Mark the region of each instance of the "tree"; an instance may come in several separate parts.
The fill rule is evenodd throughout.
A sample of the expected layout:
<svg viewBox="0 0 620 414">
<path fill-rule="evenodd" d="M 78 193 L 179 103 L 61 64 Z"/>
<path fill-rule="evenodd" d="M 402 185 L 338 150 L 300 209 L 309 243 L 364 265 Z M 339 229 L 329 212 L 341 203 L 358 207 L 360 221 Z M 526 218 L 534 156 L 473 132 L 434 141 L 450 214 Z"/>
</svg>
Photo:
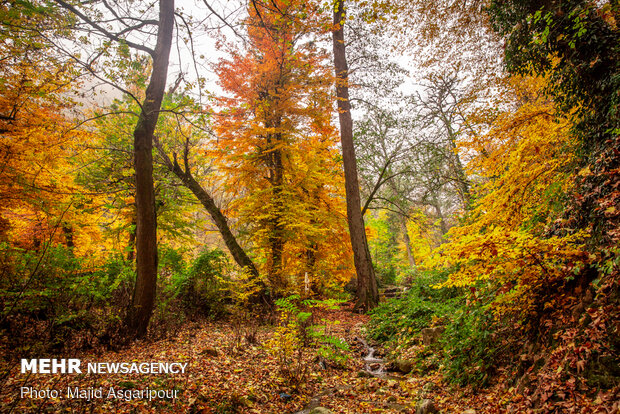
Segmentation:
<svg viewBox="0 0 620 414">
<path fill-rule="evenodd" d="M 93 32 L 105 39 L 102 49 L 98 50 L 91 56 L 89 61 L 82 61 L 79 56 L 71 55 L 89 71 L 100 79 L 105 81 L 105 74 L 97 74 L 93 68 L 102 58 L 112 42 L 116 44 L 122 57 L 124 49 L 126 56 L 128 47 L 150 54 L 152 61 L 152 72 L 134 132 L 134 163 L 136 186 L 136 263 L 137 275 L 132 304 L 128 310 L 127 323 L 132 335 L 140 337 L 146 334 L 155 301 L 157 272 L 157 224 L 152 173 L 153 169 L 152 150 L 153 137 L 165 89 L 174 23 L 174 0 L 159 0 L 159 20 L 152 20 L 119 15 L 113 7 L 105 2 L 105 13 L 111 13 L 115 22 L 122 27 L 116 32 L 112 32 L 100 22 L 102 12 L 96 9 L 96 5 L 85 5 L 75 6 L 62 0 L 54 0 L 56 4 L 73 14 L 86 28 L 89 32 Z M 156 41 L 154 49 L 132 40 L 130 36 L 134 32 L 148 26 L 157 28 Z M 89 17 L 89 11 L 96 17 Z M 63 45 L 56 45 L 63 50 Z M 118 10 L 126 10 L 122 6 Z M 109 84 L 114 82 L 106 80 Z"/>
<path fill-rule="evenodd" d="M 333 244 L 341 242 L 340 201 L 336 185 L 340 180 L 335 151 L 335 129 L 331 123 L 330 114 L 323 109 L 332 101 L 328 90 L 331 85 L 325 53 L 316 46 L 315 40 L 323 17 L 314 5 L 299 1 L 285 2 L 254 1 L 249 6 L 245 27 L 248 35 L 243 48 L 230 46 L 230 57 L 221 60 L 217 68 L 220 83 L 226 95 L 217 98 L 213 126 L 218 139 L 212 152 L 222 177 L 223 187 L 233 199 L 228 209 L 248 235 L 250 246 L 274 294 L 279 295 L 303 289 L 305 274 L 311 277 L 318 288 L 322 283 L 319 276 L 331 276 L 324 268 L 335 259 Z M 345 252 L 332 276 L 342 273 L 347 257 Z"/>
<path fill-rule="evenodd" d="M 91 208 L 95 197 L 78 184 L 70 172 L 73 168 L 71 157 L 77 152 L 77 142 L 90 140 L 90 133 L 70 129 L 69 111 L 76 104 L 72 99 L 71 88 L 82 81 L 75 63 L 56 51 L 45 36 L 32 30 L 33 27 L 52 27 L 55 34 L 61 32 L 57 27 L 70 23 L 70 19 L 48 5 L 42 6 L 30 3 L 2 4 L 0 16 L 0 60 L 4 63 L 0 69 L 2 89 L 0 99 L 0 241 L 27 249 L 43 250 L 46 241 L 70 245 L 75 254 L 93 254 L 92 245 L 85 240 L 90 238 L 97 239 L 96 223 L 87 224 L 92 219 L 85 211 Z"/>
<path fill-rule="evenodd" d="M 617 24 L 620 8 L 618 2 L 595 2 L 570 0 L 536 1 L 495 1 L 490 2 L 489 12 L 494 29 L 506 40 L 505 64 L 511 73 L 545 76 L 549 79 L 546 91 L 562 112 L 575 117 L 573 132 L 580 138 L 581 146 L 579 150 L 581 169 L 586 168 L 592 172 L 584 175 L 571 207 L 573 217 L 581 228 L 592 228 L 594 244 L 612 244 L 619 240 L 620 210 L 616 208 L 620 202 L 615 187 L 620 159 L 617 149 L 620 138 L 620 92 L 620 33 Z"/>
<path fill-rule="evenodd" d="M 160 156 L 168 170 L 177 176 L 181 181 L 194 195 L 200 202 L 210 215 L 227 247 L 233 258 L 240 268 L 248 273 L 252 279 L 257 279 L 259 276 L 259 272 L 252 260 L 241 246 L 229 226 L 227 217 L 224 215 L 212 196 L 199 182 L 195 177 L 192 171 L 191 164 L 189 156 L 190 152 L 190 140 L 186 139 L 184 143 L 182 157 L 182 166 L 179 164 L 176 151 L 172 159 L 168 156 L 162 144 L 158 140 L 156 143 Z"/>
<path fill-rule="evenodd" d="M 448 168 L 448 174 L 444 179 L 446 183 L 451 183 L 457 190 L 463 207 L 467 208 L 471 200 L 470 193 L 471 183 L 465 172 L 458 146 L 460 140 L 470 127 L 468 117 L 468 106 L 472 106 L 476 99 L 474 91 L 466 91 L 459 87 L 458 71 L 446 74 L 439 73 L 429 77 L 426 85 L 424 97 L 420 97 L 421 112 L 422 120 L 425 124 L 428 144 L 436 151 L 440 153 L 444 163 Z"/>
<path fill-rule="evenodd" d="M 153 68 L 134 134 L 134 167 L 136 175 L 136 263 L 137 275 L 132 304 L 127 317 L 127 324 L 134 335 L 138 337 L 145 336 L 153 309 L 156 292 L 157 268 L 157 219 L 155 209 L 155 197 L 153 183 L 153 161 L 152 154 L 154 133 L 165 89 L 174 23 L 174 0 L 159 0 L 159 19 L 156 45 L 153 54 Z"/>
<path fill-rule="evenodd" d="M 368 310 L 374 308 L 378 302 L 378 294 L 376 278 L 369 251 L 361 209 L 353 133 L 353 125 L 348 88 L 348 67 L 346 57 L 346 46 L 344 37 L 345 11 L 344 0 L 336 0 L 334 6 L 333 23 L 334 21 L 333 42 L 334 64 L 336 80 L 336 94 L 339 119 L 344 171 L 347 206 L 347 217 L 357 276 L 356 307 Z"/>
<path fill-rule="evenodd" d="M 480 279 L 486 280 L 493 292 L 497 314 L 508 314 L 531 321 L 533 327 L 543 312 L 542 304 L 563 287 L 574 266 L 579 266 L 583 256 L 581 243 L 584 234 L 580 232 L 566 232 L 558 236 L 550 236 L 548 230 L 561 220 L 563 199 L 572 179 L 576 140 L 570 133 L 570 120 L 558 114 L 542 93 L 543 79 L 514 79 L 515 96 L 522 101 L 518 108 L 501 113 L 488 133 L 473 137 L 464 144 L 474 157 L 470 167 L 486 180 L 477 188 L 478 194 L 475 204 L 460 226 L 451 229 L 449 242 L 442 246 L 436 259 L 458 269 L 449 276 L 447 284 L 453 286 L 475 286 Z"/>
<path fill-rule="evenodd" d="M 91 139 L 73 159 L 77 167 L 76 181 L 93 193 L 98 193 L 103 200 L 103 208 L 107 211 L 104 231 L 114 250 L 124 252 L 128 262 L 135 262 L 136 213 L 135 206 L 135 172 L 133 166 L 133 133 L 140 108 L 134 99 L 126 95 L 119 99 L 116 99 L 105 108 L 92 110 Z M 156 206 L 158 237 L 159 242 L 177 244 L 191 240 L 195 242 L 194 229 L 201 227 L 201 222 L 196 220 L 196 209 L 192 194 L 172 177 L 166 166 L 155 162 L 153 171 Z M 185 104 L 180 96 L 167 93 L 162 104 L 162 113 L 158 119 L 156 135 L 171 137 L 179 131 L 180 127 L 177 117 L 179 111 Z M 144 79 L 135 78 L 135 84 L 132 90 L 134 96 L 144 100 L 145 84 L 148 79 L 149 69 L 146 65 L 136 65 L 136 70 Z"/>
</svg>

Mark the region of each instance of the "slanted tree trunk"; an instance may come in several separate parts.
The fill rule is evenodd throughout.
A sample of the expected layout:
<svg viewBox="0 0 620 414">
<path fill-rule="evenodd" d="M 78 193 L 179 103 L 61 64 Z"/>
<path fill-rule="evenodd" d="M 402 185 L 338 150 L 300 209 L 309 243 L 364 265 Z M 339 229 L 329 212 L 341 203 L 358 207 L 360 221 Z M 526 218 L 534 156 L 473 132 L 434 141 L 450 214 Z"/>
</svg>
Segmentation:
<svg viewBox="0 0 620 414">
<path fill-rule="evenodd" d="M 155 138 L 155 144 L 162 159 L 167 168 L 179 178 L 186 188 L 190 190 L 208 212 L 219 231 L 226 246 L 237 264 L 248 273 L 250 277 L 257 283 L 258 290 L 250 299 L 250 303 L 261 303 L 269 305 L 271 304 L 265 284 L 260 279 L 259 273 L 254 263 L 241 246 L 232 232 L 228 224 L 228 221 L 211 196 L 196 180 L 191 173 L 189 161 L 189 142 L 186 141 L 184 150 L 183 159 L 184 169 L 179 165 L 176 154 L 173 154 L 174 158 L 173 160 L 166 154 L 160 142 Z"/>
<path fill-rule="evenodd" d="M 132 303 L 127 316 L 127 325 L 132 336 L 141 337 L 146 334 L 150 318 L 153 310 L 156 292 L 157 268 L 158 264 L 157 249 L 155 198 L 153 182 L 153 160 L 152 155 L 153 137 L 165 89 L 174 23 L 174 0 L 159 0 L 159 22 L 156 46 L 153 55 L 153 67 L 151 76 L 134 134 L 134 164 L 136 184 L 136 260 L 137 276 Z"/>
<path fill-rule="evenodd" d="M 368 247 L 361 208 L 355 151 L 353 141 L 353 129 L 348 90 L 348 69 L 344 37 L 344 25 L 345 19 L 344 0 L 335 0 L 333 20 L 334 22 L 333 41 L 334 63 L 336 78 L 336 92 L 339 117 L 341 142 L 343 155 L 347 209 L 347 217 L 357 276 L 357 300 L 354 308 L 368 310 L 374 308 L 378 302 L 377 282 Z"/>
<path fill-rule="evenodd" d="M 236 263 L 253 277 L 258 277 L 259 273 L 255 265 L 239 244 L 228 225 L 228 220 L 217 206 L 214 200 L 211 196 L 194 178 L 189 168 L 189 162 L 187 158 L 188 148 L 185 149 L 185 170 L 183 170 L 176 159 L 176 154 L 173 161 L 166 155 L 162 147 L 158 145 L 159 152 L 169 170 L 173 173 L 181 180 L 185 187 L 189 189 L 200 202 L 210 215 L 219 231 L 225 244 Z"/>
</svg>

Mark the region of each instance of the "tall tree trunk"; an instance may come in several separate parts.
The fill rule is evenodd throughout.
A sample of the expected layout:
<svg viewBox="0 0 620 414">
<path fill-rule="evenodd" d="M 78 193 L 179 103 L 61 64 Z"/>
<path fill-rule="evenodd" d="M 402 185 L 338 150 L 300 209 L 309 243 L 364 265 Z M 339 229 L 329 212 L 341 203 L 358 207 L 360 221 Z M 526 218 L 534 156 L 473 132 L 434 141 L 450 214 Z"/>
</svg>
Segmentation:
<svg viewBox="0 0 620 414">
<path fill-rule="evenodd" d="M 344 36 L 344 25 L 345 19 L 344 0 L 335 0 L 333 20 L 334 22 L 333 41 L 334 63 L 336 78 L 336 92 L 339 116 L 341 143 L 342 147 L 347 207 L 347 217 L 357 276 L 357 299 L 355 307 L 367 310 L 374 308 L 378 302 L 377 282 L 368 247 L 361 208 L 355 151 L 353 141 L 353 126 L 349 100 L 348 83 L 348 67 L 347 63 Z"/>
<path fill-rule="evenodd" d="M 449 156 L 448 158 L 454 174 L 454 178 L 457 183 L 459 193 L 461 197 L 461 200 L 465 209 L 469 208 L 471 203 L 470 184 L 458 152 L 457 144 L 456 142 L 457 136 L 453 129 L 450 121 L 446 116 L 442 114 L 441 118 L 446 128 L 448 136 L 449 146 Z"/>
<path fill-rule="evenodd" d="M 433 203 L 432 205 L 435 210 L 437 218 L 439 218 L 440 222 L 440 226 L 441 236 L 443 236 L 448 233 L 448 227 L 444 216 L 438 199 L 436 195 L 434 195 L 433 198 Z M 443 237 L 442 238 L 440 243 L 443 243 Z"/>
<path fill-rule="evenodd" d="M 287 284 L 283 272 L 284 231 L 283 221 L 282 217 L 284 208 L 282 201 L 282 187 L 284 180 L 284 168 L 282 160 L 282 150 L 278 147 L 281 143 L 282 138 L 280 133 L 273 136 L 273 147 L 270 151 L 269 155 L 270 159 L 270 180 L 273 191 L 273 195 L 275 207 L 271 214 L 271 231 L 269 237 L 269 242 L 271 250 L 271 259 L 270 278 L 276 291 L 284 292 Z M 271 142 L 271 138 L 267 141 Z M 277 124 L 279 128 L 279 122 Z"/>
<path fill-rule="evenodd" d="M 134 134 L 134 163 L 136 182 L 136 256 L 137 277 L 131 306 L 128 313 L 127 324 L 131 334 L 136 337 L 141 337 L 146 334 L 150 318 L 153 310 L 156 292 L 157 268 L 158 264 L 157 249 L 155 198 L 153 182 L 153 160 L 152 155 L 153 137 L 165 89 L 174 24 L 174 0 L 159 0 L 159 22 L 156 46 L 153 55 L 153 67 L 151 76 Z"/>
<path fill-rule="evenodd" d="M 67 247 L 71 249 L 75 247 L 74 240 L 74 234 L 73 227 L 68 224 L 65 223 L 62 228 L 63 232 L 65 236 L 65 243 Z"/>
</svg>

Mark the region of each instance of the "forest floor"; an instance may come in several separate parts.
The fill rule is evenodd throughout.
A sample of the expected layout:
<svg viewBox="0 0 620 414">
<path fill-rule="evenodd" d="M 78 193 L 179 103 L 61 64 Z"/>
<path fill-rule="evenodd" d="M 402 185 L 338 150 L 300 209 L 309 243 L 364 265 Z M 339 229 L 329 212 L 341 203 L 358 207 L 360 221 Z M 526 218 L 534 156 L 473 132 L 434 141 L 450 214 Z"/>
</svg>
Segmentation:
<svg viewBox="0 0 620 414">
<path fill-rule="evenodd" d="M 255 323 L 243 324 L 222 321 L 210 322 L 190 322 L 181 327 L 177 335 L 171 338 L 157 341 L 139 341 L 119 351 L 108 351 L 69 356 L 81 359 L 83 367 L 89 362 L 185 362 L 189 364 L 186 373 L 173 375 L 119 374 L 20 374 L 18 365 L 11 369 L 0 390 L 1 412 L 116 412 L 139 413 L 146 412 L 191 413 L 294 413 L 318 406 L 327 408 L 335 413 L 414 413 L 416 403 L 425 398 L 429 398 L 442 413 L 461 413 L 473 408 L 478 413 L 506 412 L 511 410 L 500 397 L 501 388 L 492 389 L 485 394 L 467 393 L 444 384 L 437 374 L 421 377 L 414 374 L 377 377 L 367 375 L 363 358 L 367 351 L 358 338 L 363 337 L 363 326 L 368 320 L 368 316 L 352 313 L 350 305 L 344 305 L 341 309 L 321 312 L 324 319 L 340 322 L 331 327 L 332 335 L 346 340 L 350 346 L 346 365 L 340 368 L 318 363 L 315 352 L 307 351 L 298 367 L 307 368 L 307 377 L 301 385 L 293 386 L 283 375 L 278 359 L 269 352 L 266 345 L 274 334 L 274 326 Z M 124 400 L 117 398 L 105 398 L 110 386 L 117 390 L 177 390 L 177 398 Z M 60 389 L 60 398 L 20 398 L 21 387 L 30 387 L 34 390 Z M 82 390 L 104 389 L 102 398 L 84 399 L 66 398 L 67 387 L 78 387 Z M 297 366 L 293 363 L 285 368 L 292 370 Z"/>
</svg>

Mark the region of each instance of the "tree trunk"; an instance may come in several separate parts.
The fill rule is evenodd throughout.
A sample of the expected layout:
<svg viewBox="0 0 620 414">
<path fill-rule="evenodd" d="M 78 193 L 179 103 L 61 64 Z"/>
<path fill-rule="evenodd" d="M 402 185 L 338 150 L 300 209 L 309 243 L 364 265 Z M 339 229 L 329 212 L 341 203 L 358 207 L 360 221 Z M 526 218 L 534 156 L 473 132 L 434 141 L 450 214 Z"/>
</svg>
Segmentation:
<svg viewBox="0 0 620 414">
<path fill-rule="evenodd" d="M 284 167 L 282 159 L 282 151 L 279 147 L 282 140 L 281 134 L 275 134 L 272 136 L 268 136 L 269 150 L 268 156 L 269 160 L 268 162 L 270 170 L 270 183 L 273 190 L 272 195 L 274 199 L 275 207 L 271 213 L 270 222 L 271 226 L 269 238 L 271 253 L 270 280 L 275 290 L 283 293 L 287 287 L 287 282 L 284 277 L 283 266 L 284 236 L 284 227 L 282 218 L 284 207 L 282 201 L 282 188 L 284 181 Z M 278 128 L 280 123 L 279 121 L 275 123 Z"/>
<path fill-rule="evenodd" d="M 153 179 L 153 160 L 152 155 L 153 137 L 165 89 L 174 23 L 174 0 L 159 0 L 159 22 L 156 47 L 153 56 L 153 67 L 151 76 L 134 134 L 134 164 L 136 184 L 136 260 L 137 276 L 132 303 L 128 313 L 127 324 L 131 334 L 136 337 L 145 336 L 155 303 L 158 258 L 156 229 L 157 225 Z"/>
<path fill-rule="evenodd" d="M 453 130 L 449 119 L 442 115 L 442 120 L 446 128 L 448 134 L 449 148 L 449 156 L 448 158 L 454 173 L 454 178 L 457 183 L 459 193 L 461 197 L 461 200 L 465 209 L 469 208 L 471 203 L 470 184 L 464 169 L 462 162 L 458 153 L 458 149 L 456 143 L 456 134 Z"/>
<path fill-rule="evenodd" d="M 435 194 L 433 198 L 433 203 L 432 205 L 435 210 L 437 218 L 440 220 L 440 226 L 441 236 L 444 236 L 448 231 L 448 227 L 439 202 Z M 440 244 L 444 242 L 443 237 L 441 238 Z"/>
<path fill-rule="evenodd" d="M 336 78 L 336 94 L 338 107 L 344 170 L 347 207 L 347 217 L 357 276 L 357 300 L 354 308 L 368 310 L 374 308 L 378 302 L 377 282 L 368 247 L 363 219 L 361 212 L 361 206 L 355 152 L 353 141 L 353 129 L 348 90 L 348 67 L 347 63 L 344 36 L 344 25 L 345 19 L 344 0 L 335 0 L 333 20 L 334 22 L 333 40 L 334 62 Z"/>
<path fill-rule="evenodd" d="M 403 233 L 403 237 L 406 249 L 408 260 L 409 266 L 414 269 L 416 265 L 414 256 L 412 250 L 411 245 L 411 241 L 408 232 L 406 222 L 406 218 L 401 216 L 399 220 L 400 220 L 401 226 Z"/>
<path fill-rule="evenodd" d="M 235 262 L 252 276 L 257 278 L 259 274 L 255 265 L 239 244 L 229 227 L 227 220 L 210 195 L 193 177 L 186 166 L 186 171 L 183 171 L 175 159 L 173 164 L 160 147 L 160 152 L 169 170 L 171 170 L 196 197 L 211 216 Z"/>
</svg>

